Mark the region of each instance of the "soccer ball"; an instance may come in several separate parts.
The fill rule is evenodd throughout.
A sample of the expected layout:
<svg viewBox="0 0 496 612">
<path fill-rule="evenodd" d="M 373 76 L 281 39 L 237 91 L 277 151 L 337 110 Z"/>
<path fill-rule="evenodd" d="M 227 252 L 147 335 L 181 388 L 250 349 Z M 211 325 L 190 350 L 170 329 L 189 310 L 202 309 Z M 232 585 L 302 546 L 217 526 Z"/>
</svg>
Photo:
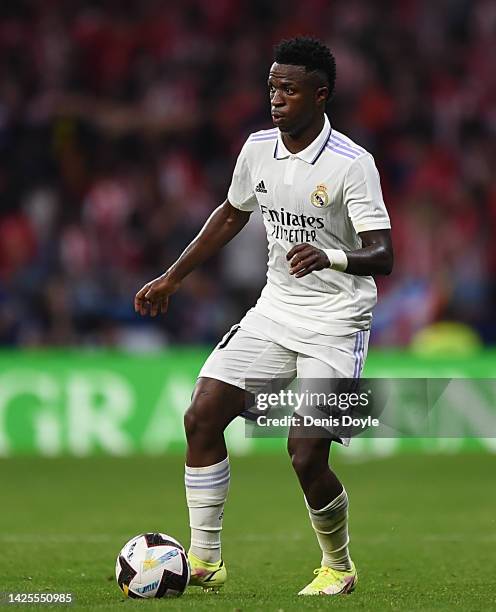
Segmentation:
<svg viewBox="0 0 496 612">
<path fill-rule="evenodd" d="M 127 542 L 118 555 L 116 565 L 116 578 L 119 586 L 126 596 L 133 598 L 159 598 L 173 596 L 179 596 L 185 591 L 190 579 L 190 568 L 186 552 L 183 546 L 173 538 L 163 533 L 146 533 L 137 536 Z"/>
</svg>

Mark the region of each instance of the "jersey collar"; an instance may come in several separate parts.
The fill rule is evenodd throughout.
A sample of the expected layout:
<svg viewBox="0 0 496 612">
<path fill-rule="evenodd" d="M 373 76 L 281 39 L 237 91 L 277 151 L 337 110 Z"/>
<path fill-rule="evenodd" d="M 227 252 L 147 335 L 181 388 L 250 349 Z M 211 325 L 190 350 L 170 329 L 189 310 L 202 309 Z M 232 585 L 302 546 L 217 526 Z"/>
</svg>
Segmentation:
<svg viewBox="0 0 496 612">
<path fill-rule="evenodd" d="M 299 158 L 309 164 L 315 164 L 322 153 L 331 135 L 332 129 L 328 118 L 326 114 L 324 114 L 324 125 L 321 131 L 314 141 L 313 141 L 304 149 L 298 153 L 293 154 L 288 151 L 283 142 L 280 130 L 279 130 L 274 152 L 274 158 L 279 160 L 287 158 L 291 156 Z"/>
</svg>

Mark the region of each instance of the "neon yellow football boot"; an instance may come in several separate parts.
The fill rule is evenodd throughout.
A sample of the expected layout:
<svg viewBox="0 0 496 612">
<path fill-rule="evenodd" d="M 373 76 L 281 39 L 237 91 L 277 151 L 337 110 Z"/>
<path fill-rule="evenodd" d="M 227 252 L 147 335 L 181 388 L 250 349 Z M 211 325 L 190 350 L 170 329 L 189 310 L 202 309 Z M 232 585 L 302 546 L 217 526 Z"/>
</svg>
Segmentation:
<svg viewBox="0 0 496 612">
<path fill-rule="evenodd" d="M 358 575 L 355 566 L 352 561 L 352 568 L 348 571 L 341 571 L 325 566 L 323 566 L 314 570 L 315 577 L 313 581 L 300 591 L 297 595 L 332 595 L 349 594 L 354 590 L 358 579 Z"/>
<path fill-rule="evenodd" d="M 222 559 L 216 563 L 208 563 L 203 561 L 192 553 L 188 551 L 188 557 L 191 569 L 190 586 L 201 586 L 205 592 L 218 591 L 224 584 L 227 578 L 227 571 Z"/>
</svg>

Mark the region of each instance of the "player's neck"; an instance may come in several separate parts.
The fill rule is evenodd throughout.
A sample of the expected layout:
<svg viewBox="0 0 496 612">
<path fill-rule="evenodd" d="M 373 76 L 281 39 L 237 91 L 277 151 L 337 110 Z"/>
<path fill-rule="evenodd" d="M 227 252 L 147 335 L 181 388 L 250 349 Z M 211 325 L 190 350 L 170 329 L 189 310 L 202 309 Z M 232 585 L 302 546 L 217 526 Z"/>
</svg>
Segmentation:
<svg viewBox="0 0 496 612">
<path fill-rule="evenodd" d="M 325 121 L 324 114 L 323 116 L 318 117 L 308 126 L 301 131 L 296 133 L 283 132 L 281 135 L 284 145 L 290 153 L 297 154 L 306 148 L 318 137 L 324 126 Z"/>
</svg>

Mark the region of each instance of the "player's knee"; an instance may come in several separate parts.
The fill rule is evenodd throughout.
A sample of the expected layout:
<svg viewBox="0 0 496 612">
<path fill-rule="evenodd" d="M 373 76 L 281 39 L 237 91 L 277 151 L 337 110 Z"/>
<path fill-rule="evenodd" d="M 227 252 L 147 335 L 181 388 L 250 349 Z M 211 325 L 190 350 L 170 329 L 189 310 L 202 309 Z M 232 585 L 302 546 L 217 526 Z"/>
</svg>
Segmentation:
<svg viewBox="0 0 496 612">
<path fill-rule="evenodd" d="M 315 471 L 315 466 L 313 466 L 307 454 L 298 452 L 291 455 L 291 459 L 293 467 L 300 481 L 304 482 L 312 479 L 313 475 Z"/>
<path fill-rule="evenodd" d="M 192 437 L 195 433 L 197 429 L 197 418 L 196 414 L 192 411 L 190 406 L 184 415 L 184 426 L 186 437 L 188 438 Z"/>
<path fill-rule="evenodd" d="M 211 401 L 195 398 L 186 412 L 184 416 L 184 426 L 187 439 L 190 440 L 196 437 L 208 437 L 216 434 L 222 432 L 223 428 L 216 417 L 216 410 Z"/>
<path fill-rule="evenodd" d="M 301 441 L 291 440 L 288 443 L 288 450 L 294 470 L 300 478 L 307 476 L 311 468 L 311 454 L 307 446 L 302 444 Z"/>
<path fill-rule="evenodd" d="M 315 444 L 312 439 L 290 439 L 288 441 L 288 452 L 290 456 L 293 467 L 300 481 L 304 482 L 313 479 L 317 473 L 319 473 L 323 467 L 327 466 L 327 461 L 322 462 L 323 455 L 319 444 Z"/>
</svg>

